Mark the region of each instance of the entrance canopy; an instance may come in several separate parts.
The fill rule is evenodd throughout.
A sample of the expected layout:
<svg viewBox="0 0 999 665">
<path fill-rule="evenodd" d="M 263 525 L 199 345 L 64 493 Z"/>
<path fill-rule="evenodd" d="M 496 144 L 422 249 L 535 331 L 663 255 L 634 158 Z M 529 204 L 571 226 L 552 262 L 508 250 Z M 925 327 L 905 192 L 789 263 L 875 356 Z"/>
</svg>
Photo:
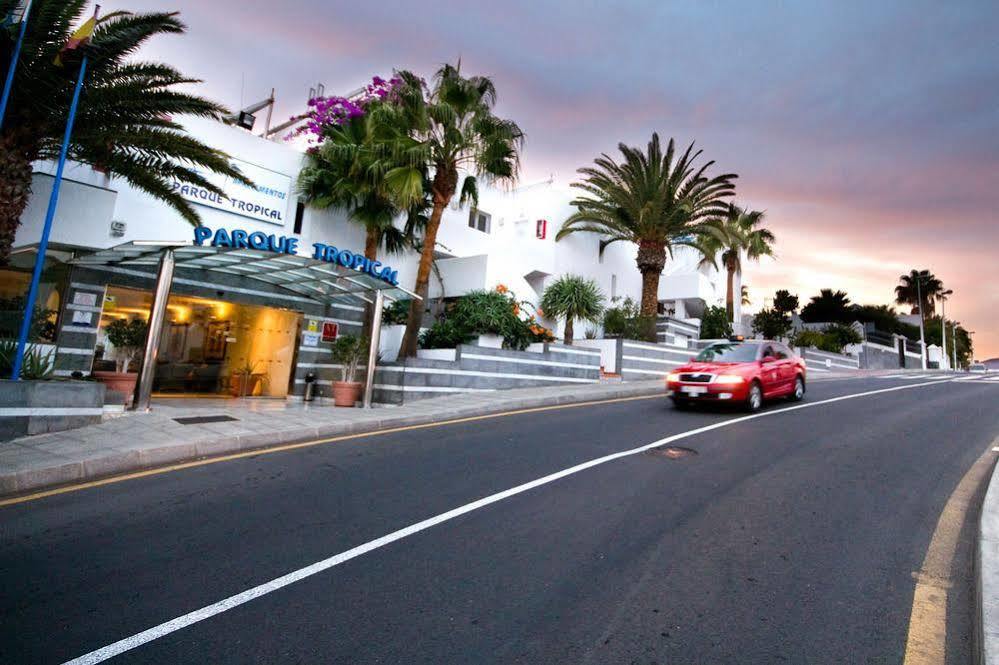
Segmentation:
<svg viewBox="0 0 999 665">
<path fill-rule="evenodd" d="M 190 242 L 132 241 L 74 259 L 71 263 L 81 266 L 148 266 L 154 268 L 159 266 L 165 250 L 172 250 L 176 268 L 198 269 L 228 274 L 266 283 L 325 304 L 341 303 L 356 298 L 369 302 L 374 302 L 374 292 L 379 292 L 390 301 L 420 299 L 417 295 L 408 290 L 385 281 L 376 276 L 335 263 L 298 255 L 243 248 L 225 248 L 195 245 Z"/>
</svg>

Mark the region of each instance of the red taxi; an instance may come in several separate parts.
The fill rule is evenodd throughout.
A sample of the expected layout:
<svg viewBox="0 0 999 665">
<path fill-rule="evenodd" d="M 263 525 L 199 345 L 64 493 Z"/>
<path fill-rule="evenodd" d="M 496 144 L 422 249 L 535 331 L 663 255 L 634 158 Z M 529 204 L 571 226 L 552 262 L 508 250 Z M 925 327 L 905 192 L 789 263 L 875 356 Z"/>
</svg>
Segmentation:
<svg viewBox="0 0 999 665">
<path fill-rule="evenodd" d="M 782 343 L 764 340 L 744 340 L 736 338 L 731 340 L 715 342 L 706 347 L 688 363 L 672 371 L 666 378 L 667 394 L 678 408 L 684 408 L 695 402 L 718 402 L 741 403 L 751 412 L 759 410 L 766 399 L 785 397 L 793 401 L 800 401 L 805 395 L 806 371 L 805 362 Z"/>
</svg>

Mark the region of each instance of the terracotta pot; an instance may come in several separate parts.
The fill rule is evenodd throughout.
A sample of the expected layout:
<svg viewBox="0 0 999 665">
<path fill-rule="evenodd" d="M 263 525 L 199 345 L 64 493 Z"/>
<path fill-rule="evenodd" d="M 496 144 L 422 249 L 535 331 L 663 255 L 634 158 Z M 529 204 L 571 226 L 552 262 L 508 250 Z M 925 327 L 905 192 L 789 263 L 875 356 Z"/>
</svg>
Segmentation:
<svg viewBox="0 0 999 665">
<path fill-rule="evenodd" d="M 354 382 L 334 381 L 332 385 L 334 401 L 334 406 L 350 407 L 354 407 L 357 401 L 360 399 L 363 387 L 363 384 L 359 382 Z"/>
<path fill-rule="evenodd" d="M 138 374 L 131 372 L 94 371 L 93 376 L 99 381 L 105 384 L 109 390 L 119 392 L 125 395 L 126 403 L 126 407 L 130 407 L 133 401 Z"/>
<path fill-rule="evenodd" d="M 234 397 L 253 396 L 257 386 L 261 380 L 261 375 L 234 374 L 230 376 L 230 394 Z"/>
</svg>

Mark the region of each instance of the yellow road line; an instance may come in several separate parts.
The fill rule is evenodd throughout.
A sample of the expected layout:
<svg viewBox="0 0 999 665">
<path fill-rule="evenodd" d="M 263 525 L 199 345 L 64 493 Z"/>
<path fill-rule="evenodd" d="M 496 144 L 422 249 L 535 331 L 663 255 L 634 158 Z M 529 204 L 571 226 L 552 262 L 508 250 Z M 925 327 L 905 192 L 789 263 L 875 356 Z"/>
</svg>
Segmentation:
<svg viewBox="0 0 999 665">
<path fill-rule="evenodd" d="M 664 394 L 637 396 L 521 409 L 496 413 L 379 430 L 256 449 L 207 458 L 112 476 L 102 479 L 64 486 L 0 500 L 0 507 L 23 503 L 47 497 L 154 475 L 249 457 L 287 451 L 340 441 L 371 437 L 400 432 L 438 427 L 482 420 L 532 413 L 657 398 L 664 399 Z"/>
<path fill-rule="evenodd" d="M 961 533 L 961 529 L 979 487 L 991 471 L 996 458 L 991 444 L 963 477 L 947 501 L 936 526 L 920 570 L 912 574 L 916 581 L 903 665 L 943 665 L 946 661 L 947 619 L 948 592 L 953 584 L 951 572 Z"/>
</svg>

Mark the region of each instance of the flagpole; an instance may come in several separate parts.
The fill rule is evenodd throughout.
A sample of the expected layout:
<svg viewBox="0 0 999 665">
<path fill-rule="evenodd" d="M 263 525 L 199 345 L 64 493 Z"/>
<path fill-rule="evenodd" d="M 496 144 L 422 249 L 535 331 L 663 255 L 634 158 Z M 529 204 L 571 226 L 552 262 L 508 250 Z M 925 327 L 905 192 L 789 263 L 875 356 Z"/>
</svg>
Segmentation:
<svg viewBox="0 0 999 665">
<path fill-rule="evenodd" d="M 72 130 L 78 105 L 81 90 L 87 67 L 87 57 L 84 53 L 75 87 L 60 152 L 58 164 L 34 267 L 18 341 L 17 351 L 13 359 L 12 380 L 19 380 L 23 358 L 31 326 L 40 278 L 44 265 L 48 242 L 55 213 Z"/>
<path fill-rule="evenodd" d="M 21 19 L 19 34 L 12 56 L 10 65 L 8 69 L 0 103 L 0 129 L 2 127 L 13 83 L 16 67 L 26 31 L 28 17 L 31 6 L 31 1 L 29 0 Z"/>
</svg>

